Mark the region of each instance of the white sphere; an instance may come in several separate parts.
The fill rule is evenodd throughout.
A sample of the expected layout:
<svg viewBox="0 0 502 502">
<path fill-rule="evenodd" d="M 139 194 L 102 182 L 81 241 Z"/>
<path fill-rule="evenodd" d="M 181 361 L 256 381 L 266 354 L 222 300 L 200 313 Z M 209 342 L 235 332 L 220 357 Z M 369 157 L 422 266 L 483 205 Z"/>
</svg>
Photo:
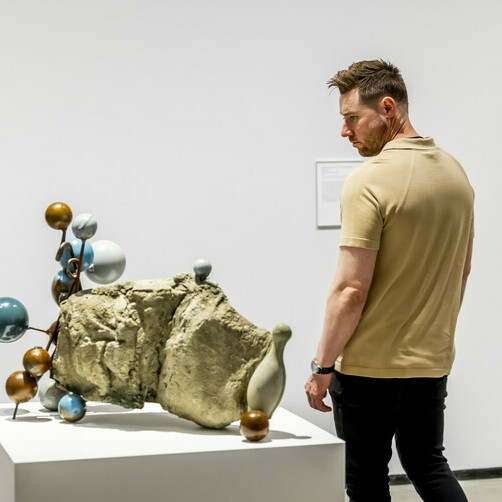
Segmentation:
<svg viewBox="0 0 502 502">
<path fill-rule="evenodd" d="M 210 262 L 204 259 L 197 259 L 194 264 L 193 267 L 195 274 L 197 280 L 204 281 L 209 275 L 212 269 L 212 266 Z"/>
<path fill-rule="evenodd" d="M 82 240 L 86 240 L 92 238 L 95 234 L 97 230 L 97 221 L 95 217 L 91 214 L 87 213 L 82 213 L 75 218 L 72 225 L 72 229 L 74 236 Z"/>
<path fill-rule="evenodd" d="M 109 284 L 117 280 L 124 272 L 126 264 L 125 254 L 120 246 L 114 242 L 107 240 L 102 240 L 91 243 L 94 254 L 94 261 L 85 273 L 89 279 L 98 284 Z"/>
<path fill-rule="evenodd" d="M 51 411 L 57 411 L 58 409 L 59 400 L 65 395 L 67 394 L 67 391 L 58 386 L 54 380 L 50 378 L 40 381 L 38 388 L 38 393 L 41 404 L 47 409 Z"/>
</svg>

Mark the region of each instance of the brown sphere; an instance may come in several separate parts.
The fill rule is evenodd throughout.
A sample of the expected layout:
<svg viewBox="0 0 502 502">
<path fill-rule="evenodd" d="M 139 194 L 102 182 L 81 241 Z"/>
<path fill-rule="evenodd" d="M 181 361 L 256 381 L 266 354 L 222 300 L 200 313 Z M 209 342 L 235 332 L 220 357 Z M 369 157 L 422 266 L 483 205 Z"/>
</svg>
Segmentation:
<svg viewBox="0 0 502 502">
<path fill-rule="evenodd" d="M 269 421 L 267 415 L 261 411 L 257 410 L 246 411 L 241 417 L 240 431 L 243 436 L 250 441 L 259 441 L 267 436 L 269 429 Z"/>
<path fill-rule="evenodd" d="M 55 202 L 46 208 L 45 218 L 49 226 L 57 230 L 66 230 L 68 226 L 72 220 L 72 212 L 69 206 L 62 202 Z"/>
<path fill-rule="evenodd" d="M 21 403 L 31 400 L 36 394 L 38 389 L 37 384 L 37 380 L 25 371 L 16 371 L 9 376 L 6 382 L 6 393 L 10 399 L 17 403 Z"/>
<path fill-rule="evenodd" d="M 31 376 L 36 377 L 40 377 L 47 371 L 51 368 L 51 356 L 46 350 L 41 347 L 34 347 L 26 352 L 23 358 L 23 365 L 25 369 Z"/>
</svg>

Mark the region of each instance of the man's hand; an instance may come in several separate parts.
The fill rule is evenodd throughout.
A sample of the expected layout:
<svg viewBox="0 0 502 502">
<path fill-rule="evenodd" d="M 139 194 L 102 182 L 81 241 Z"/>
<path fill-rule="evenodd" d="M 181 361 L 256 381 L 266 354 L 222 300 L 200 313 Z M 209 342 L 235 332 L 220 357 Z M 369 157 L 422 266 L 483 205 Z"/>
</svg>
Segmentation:
<svg viewBox="0 0 502 502">
<path fill-rule="evenodd" d="M 305 389 L 310 406 L 315 409 L 324 412 L 332 411 L 332 408 L 323 403 L 323 399 L 326 397 L 328 388 L 333 374 L 311 374 L 305 385 Z"/>
</svg>

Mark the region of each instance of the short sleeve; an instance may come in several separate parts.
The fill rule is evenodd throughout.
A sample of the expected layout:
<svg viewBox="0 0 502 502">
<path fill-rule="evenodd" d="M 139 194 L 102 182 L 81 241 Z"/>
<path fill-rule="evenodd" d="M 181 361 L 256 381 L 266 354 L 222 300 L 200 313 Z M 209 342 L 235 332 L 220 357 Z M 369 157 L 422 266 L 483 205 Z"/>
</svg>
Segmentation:
<svg viewBox="0 0 502 502">
<path fill-rule="evenodd" d="M 474 239 L 475 234 L 474 225 L 475 216 L 474 215 L 474 207 L 475 193 L 473 188 L 471 187 L 473 195 L 473 204 L 471 221 L 470 236 L 470 240 Z"/>
<path fill-rule="evenodd" d="M 345 246 L 376 250 L 380 248 L 380 241 L 383 225 L 383 220 L 377 198 L 364 179 L 365 178 L 356 171 L 349 176 L 344 185 L 341 198 L 341 233 L 340 246 Z"/>
</svg>

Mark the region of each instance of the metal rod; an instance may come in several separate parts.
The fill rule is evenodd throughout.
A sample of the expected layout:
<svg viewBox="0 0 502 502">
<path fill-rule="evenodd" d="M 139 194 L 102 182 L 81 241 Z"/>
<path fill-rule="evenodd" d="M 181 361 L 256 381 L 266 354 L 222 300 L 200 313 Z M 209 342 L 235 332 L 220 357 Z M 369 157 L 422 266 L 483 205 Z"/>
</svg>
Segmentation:
<svg viewBox="0 0 502 502">
<path fill-rule="evenodd" d="M 68 298 L 73 294 L 78 292 L 82 289 L 80 281 L 80 274 L 82 269 L 83 261 L 84 251 L 86 240 L 82 240 L 82 244 L 80 252 L 80 255 L 78 259 L 78 263 L 76 263 L 77 258 L 73 258 L 68 261 L 67 270 L 67 274 L 74 279 L 73 283 L 68 294 Z M 70 264 L 75 264 L 77 268 L 76 272 L 72 272 L 70 269 Z"/>
<path fill-rule="evenodd" d="M 46 333 L 46 334 L 50 334 L 49 331 L 50 330 L 45 330 L 33 327 L 28 327 L 27 330 L 33 330 Z"/>
<path fill-rule="evenodd" d="M 51 326 L 48 331 L 49 335 L 49 340 L 45 350 L 48 351 L 55 338 L 59 328 L 59 317 L 58 320 L 54 322 Z"/>
<path fill-rule="evenodd" d="M 82 239 L 82 244 L 80 252 L 78 267 L 76 280 L 77 286 L 77 290 L 78 292 L 78 287 L 80 284 L 80 274 L 82 269 L 84 253 L 85 243 L 86 245 L 86 240 Z"/>
<path fill-rule="evenodd" d="M 56 262 L 60 260 L 63 253 L 65 247 L 68 247 L 71 258 L 75 258 L 75 256 L 72 245 L 68 242 L 67 241 L 63 241 L 60 245 L 57 252 L 56 257 Z"/>
<path fill-rule="evenodd" d="M 66 274 L 70 277 L 74 279 L 78 278 L 77 277 L 77 272 L 79 264 L 79 259 L 75 258 L 72 258 L 68 260 L 66 270 Z M 72 266 L 74 266 L 75 270 L 75 271 L 72 270 Z"/>
<path fill-rule="evenodd" d="M 73 280 L 72 284 L 68 293 L 67 299 L 74 293 L 78 292 L 79 290 L 79 286 L 80 282 L 78 276 L 79 266 L 79 262 L 76 258 L 72 258 L 68 263 L 67 268 L 67 275 L 74 279 Z M 74 272 L 70 270 L 71 265 L 75 265 L 76 269 L 76 271 Z"/>
<path fill-rule="evenodd" d="M 19 403 L 16 403 L 16 405 L 13 415 L 12 419 L 15 420 L 16 418 L 17 413 L 19 405 Z"/>
</svg>

